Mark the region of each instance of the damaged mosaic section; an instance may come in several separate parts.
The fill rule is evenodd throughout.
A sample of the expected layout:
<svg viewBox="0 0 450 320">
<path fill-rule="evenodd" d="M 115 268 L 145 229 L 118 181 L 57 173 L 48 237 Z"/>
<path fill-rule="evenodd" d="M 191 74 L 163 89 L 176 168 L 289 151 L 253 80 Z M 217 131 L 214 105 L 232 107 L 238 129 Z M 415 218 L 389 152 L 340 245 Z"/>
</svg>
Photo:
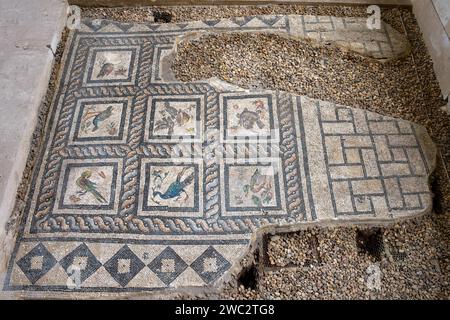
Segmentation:
<svg viewBox="0 0 450 320">
<path fill-rule="evenodd" d="M 235 31 L 242 32 L 261 32 L 278 33 L 296 39 L 309 39 L 320 45 L 332 45 L 383 61 L 397 58 L 409 54 L 410 46 L 405 36 L 397 31 L 385 22 L 381 21 L 379 28 L 369 29 L 367 18 L 301 15 L 266 15 L 264 16 L 252 16 L 215 20 L 196 21 L 183 23 L 163 24 L 121 24 L 105 20 L 98 20 L 86 21 L 81 30 L 87 32 L 146 32 L 151 31 L 180 32 L 185 35 L 189 33 L 220 32 L 231 32 Z M 172 48 L 162 43 L 158 48 L 158 55 Z"/>
<path fill-rule="evenodd" d="M 381 222 L 422 214 L 431 211 L 431 195 L 428 185 L 428 177 L 434 169 L 435 148 L 424 129 L 411 123 L 348 107 L 276 91 L 245 91 L 211 80 L 189 83 L 168 80 L 163 71 L 164 58 L 172 54 L 179 38 L 193 33 L 218 31 L 275 32 L 297 35 L 311 29 L 314 24 L 330 24 L 330 30 L 317 27 L 316 31 L 332 33 L 337 30 L 337 18 L 294 16 L 262 16 L 220 20 L 158 25 L 121 24 L 108 21 L 84 21 L 81 28 L 71 34 L 65 54 L 64 69 L 53 105 L 42 151 L 35 171 L 19 236 L 9 264 L 3 290 L 19 294 L 33 292 L 129 293 L 219 285 L 247 252 L 256 232 L 262 228 L 291 227 L 304 223 L 342 221 Z M 363 43 L 379 33 L 379 52 L 397 54 L 396 46 L 382 47 L 388 33 L 367 31 L 368 38 L 358 38 Z M 351 19 L 338 18 L 350 32 Z"/>
</svg>

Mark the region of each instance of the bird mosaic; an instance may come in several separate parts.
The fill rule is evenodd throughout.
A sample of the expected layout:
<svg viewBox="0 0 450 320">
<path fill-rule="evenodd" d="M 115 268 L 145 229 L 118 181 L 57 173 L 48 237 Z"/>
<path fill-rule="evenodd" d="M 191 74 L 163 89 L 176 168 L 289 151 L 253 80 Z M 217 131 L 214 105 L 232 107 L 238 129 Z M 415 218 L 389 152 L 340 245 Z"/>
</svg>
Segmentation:
<svg viewBox="0 0 450 320">
<path fill-rule="evenodd" d="M 192 118 L 190 112 L 196 105 L 192 105 L 187 108 L 186 111 L 171 106 L 169 102 L 165 100 L 163 109 L 159 112 L 163 117 L 155 122 L 154 131 L 167 130 L 167 135 L 173 135 L 175 127 L 184 127 Z M 191 132 L 193 131 L 193 128 L 186 128 L 186 131 Z"/>
<path fill-rule="evenodd" d="M 112 75 L 115 76 L 126 76 L 128 71 L 127 68 L 123 67 L 123 63 L 113 63 L 108 61 L 104 58 L 101 58 L 99 62 L 100 68 L 99 72 L 97 73 L 96 78 L 104 78 Z"/>
<path fill-rule="evenodd" d="M 255 124 L 259 129 L 263 129 L 265 126 L 262 120 L 265 116 L 266 108 L 265 110 L 264 103 L 260 100 L 258 100 L 253 103 L 256 106 L 255 111 L 250 110 L 246 107 L 241 113 L 237 113 L 236 116 L 239 120 L 237 126 L 230 129 L 237 129 L 238 127 L 242 127 L 248 130 L 252 130 L 255 128 Z M 238 109 L 237 104 L 233 108 Z"/>
<path fill-rule="evenodd" d="M 100 123 L 109 118 L 112 114 L 112 106 L 108 106 L 105 110 L 101 112 L 94 116 L 93 121 L 92 121 L 94 126 L 92 130 L 93 131 L 94 131 L 98 130 L 99 126 Z"/>
<path fill-rule="evenodd" d="M 84 170 L 81 174 L 76 180 L 76 184 L 82 191 L 77 192 L 78 196 L 82 196 L 88 193 L 92 194 L 98 202 L 102 203 L 106 203 L 107 201 L 97 190 L 97 184 L 91 180 L 90 179 L 92 175 L 92 171 L 88 170 Z"/>
<path fill-rule="evenodd" d="M 261 207 L 270 203 L 273 198 L 272 181 L 270 175 L 262 174 L 260 169 L 258 167 L 253 173 L 250 179 L 250 182 L 243 187 L 244 197 L 250 197 L 255 206 Z M 235 199 L 241 204 L 243 203 L 242 196 L 236 194 Z"/>
<path fill-rule="evenodd" d="M 154 186 L 152 191 L 153 191 L 152 195 L 153 199 L 156 203 L 160 203 L 156 200 L 159 198 L 163 200 L 173 199 L 176 201 L 180 200 L 182 194 L 185 194 L 184 202 L 188 201 L 189 196 L 185 189 L 191 184 L 193 183 L 195 177 L 194 172 L 189 174 L 183 178 L 183 177 L 188 169 L 188 167 L 184 167 L 177 175 L 174 182 L 173 180 L 163 193 Z M 164 177 L 161 176 L 161 172 L 158 172 L 153 181 L 155 181 L 157 178 L 162 180 L 163 183 L 168 175 L 166 173 Z M 161 184 L 159 184 L 159 188 L 163 187 L 161 182 Z"/>
<path fill-rule="evenodd" d="M 97 131 L 104 122 L 113 115 L 113 106 L 109 105 L 105 110 L 101 111 L 95 111 L 92 107 L 88 109 L 86 113 L 83 115 L 82 119 L 81 130 L 85 132 L 89 131 L 93 132 Z M 112 136 L 116 131 L 115 127 L 115 123 L 110 123 L 106 131 Z"/>
<path fill-rule="evenodd" d="M 106 62 L 104 62 L 101 67 L 99 72 L 98 73 L 96 77 L 98 78 L 102 78 L 107 76 L 111 74 L 114 70 L 114 64 Z"/>
</svg>

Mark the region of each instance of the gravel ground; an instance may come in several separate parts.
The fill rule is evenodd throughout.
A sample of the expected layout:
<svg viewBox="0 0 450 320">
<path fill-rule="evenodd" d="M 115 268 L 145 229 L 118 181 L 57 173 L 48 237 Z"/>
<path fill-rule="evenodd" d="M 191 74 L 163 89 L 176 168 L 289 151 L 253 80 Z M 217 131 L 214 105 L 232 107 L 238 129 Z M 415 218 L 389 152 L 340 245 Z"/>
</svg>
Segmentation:
<svg viewBox="0 0 450 320">
<path fill-rule="evenodd" d="M 129 8 L 82 8 L 82 16 L 97 19 L 109 19 L 124 22 L 146 22 L 153 21 L 153 14 L 162 12 L 169 13 L 171 17 L 171 22 L 180 22 L 192 20 L 198 20 L 224 18 L 253 15 L 274 14 L 298 14 L 323 15 L 346 16 L 367 16 L 366 7 L 351 6 L 317 6 L 295 5 L 265 5 L 257 6 L 254 5 L 250 6 L 172 6 Z"/>
<path fill-rule="evenodd" d="M 174 69 L 180 80 L 192 80 L 217 76 L 242 86 L 288 90 L 295 93 L 363 108 L 387 115 L 399 117 L 425 125 L 434 139 L 438 143 L 450 169 L 450 139 L 449 118 L 438 109 L 443 104 L 427 52 L 412 14 L 404 9 L 385 9 L 382 18 L 399 31 L 405 30 L 413 48 L 413 55 L 405 59 L 382 65 L 364 58 L 334 49 L 311 50 L 308 43 L 290 41 L 274 36 L 229 35 L 209 36 L 181 47 Z M 281 299 L 322 299 L 327 298 L 350 299 L 436 299 L 448 299 L 450 295 L 450 210 L 447 204 L 450 198 L 450 191 L 442 164 L 437 170 L 435 188 L 439 205 L 446 214 L 434 214 L 400 223 L 382 230 L 384 249 L 378 258 L 358 249 L 357 240 L 358 227 L 312 228 L 295 233 L 276 235 L 269 239 L 265 262 L 258 265 L 259 273 L 256 288 L 252 289 L 230 283 L 217 298 L 238 299 L 254 298 Z M 283 6 L 274 5 L 260 7 L 252 6 L 128 8 L 83 8 L 83 17 L 112 19 L 125 22 L 152 22 L 154 12 L 169 13 L 173 22 L 201 19 L 276 13 L 317 14 L 343 16 L 366 16 L 365 7 L 319 6 Z M 15 218 L 20 215 L 36 153 L 39 148 L 48 107 L 53 96 L 64 40 L 57 51 L 57 57 L 45 102 L 41 109 L 40 120 L 33 137 L 32 148 L 18 196 Z M 381 290 L 367 290 L 367 268 L 376 262 L 381 270 Z M 169 20 L 165 14 L 157 14 L 158 19 Z M 226 50 L 222 49 L 224 40 L 228 41 Z M 297 71 L 280 73 L 280 69 Z"/>
<path fill-rule="evenodd" d="M 361 252 L 356 244 L 357 232 L 362 228 L 350 227 L 326 228 L 314 228 L 295 233 L 274 236 L 269 240 L 267 256 L 268 264 L 259 275 L 257 288 L 252 289 L 241 286 L 228 286 L 219 297 L 225 299 L 385 299 L 449 299 L 450 295 L 450 215 L 429 216 L 397 224 L 391 227 L 382 229 L 383 245 L 378 248 L 381 255 L 379 259 L 365 252 Z M 370 282 L 369 277 L 374 271 L 367 268 L 374 265 L 378 266 L 381 275 L 380 290 L 370 290 L 368 286 Z"/>
</svg>

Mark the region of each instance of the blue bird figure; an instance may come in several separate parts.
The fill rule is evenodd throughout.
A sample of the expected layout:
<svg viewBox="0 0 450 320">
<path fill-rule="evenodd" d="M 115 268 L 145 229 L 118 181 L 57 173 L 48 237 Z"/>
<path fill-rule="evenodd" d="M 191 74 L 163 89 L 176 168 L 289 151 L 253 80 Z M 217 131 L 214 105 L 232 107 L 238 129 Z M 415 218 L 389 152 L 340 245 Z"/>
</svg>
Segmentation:
<svg viewBox="0 0 450 320">
<path fill-rule="evenodd" d="M 187 194 L 186 195 L 186 200 L 189 197 L 185 190 L 185 188 L 193 182 L 194 178 L 194 173 L 189 174 L 183 181 L 182 178 L 184 174 L 187 169 L 187 167 L 186 167 L 182 169 L 182 170 L 177 176 L 175 181 L 171 183 L 165 192 L 163 194 L 162 192 L 153 190 L 153 197 L 159 196 L 160 198 L 165 200 L 174 198 L 178 197 L 183 193 Z"/>
</svg>

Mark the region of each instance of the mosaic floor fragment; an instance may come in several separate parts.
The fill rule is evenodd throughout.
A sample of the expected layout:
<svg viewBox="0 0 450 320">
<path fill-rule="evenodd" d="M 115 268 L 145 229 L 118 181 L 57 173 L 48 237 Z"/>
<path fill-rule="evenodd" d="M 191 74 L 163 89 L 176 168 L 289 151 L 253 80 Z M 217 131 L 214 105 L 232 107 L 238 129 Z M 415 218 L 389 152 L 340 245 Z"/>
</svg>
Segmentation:
<svg viewBox="0 0 450 320">
<path fill-rule="evenodd" d="M 313 222 L 354 221 L 379 222 L 418 215 L 431 211 L 432 199 L 427 178 L 434 169 L 435 149 L 425 129 L 411 123 L 340 105 L 275 91 L 247 91 L 210 80 L 192 83 L 182 83 L 172 79 L 169 66 L 179 40 L 206 32 L 273 32 L 335 44 L 378 59 L 394 58 L 403 54 L 408 47 L 407 40 L 384 23 L 382 30 L 367 30 L 365 19 L 303 16 L 259 16 L 230 19 L 169 24 L 123 24 L 102 20 L 84 20 L 79 30 L 72 32 L 67 45 L 63 72 L 49 118 L 44 147 L 35 170 L 20 234 L 9 264 L 3 290 L 14 293 L 130 293 L 219 285 L 247 251 L 253 234 L 263 226 L 292 226 Z"/>
</svg>

